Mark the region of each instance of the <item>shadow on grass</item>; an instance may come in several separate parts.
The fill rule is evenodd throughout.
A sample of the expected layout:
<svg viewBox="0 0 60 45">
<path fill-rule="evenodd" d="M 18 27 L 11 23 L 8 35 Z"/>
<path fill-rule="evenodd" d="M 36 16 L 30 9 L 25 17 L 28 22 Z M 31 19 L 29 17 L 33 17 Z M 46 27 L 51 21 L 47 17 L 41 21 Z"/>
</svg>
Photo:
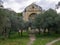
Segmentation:
<svg viewBox="0 0 60 45">
<path fill-rule="evenodd" d="M 9 38 L 5 38 L 8 39 L 25 39 L 29 38 L 29 36 L 27 32 L 23 32 L 23 35 L 22 36 L 15 32 L 16 33 L 11 33 Z M 5 40 L 3 36 L 0 36 L 0 40 Z"/>
<path fill-rule="evenodd" d="M 12 35 L 11 35 L 9 39 L 16 39 L 19 38 L 17 39 L 21 38 L 19 39 L 24 38 L 29 38 L 29 36 L 27 32 L 23 32 L 22 36 L 17 33 Z"/>
<path fill-rule="evenodd" d="M 60 36 L 60 34 L 50 34 L 44 33 L 46 34 L 35 34 L 36 38 L 59 38 Z"/>
</svg>

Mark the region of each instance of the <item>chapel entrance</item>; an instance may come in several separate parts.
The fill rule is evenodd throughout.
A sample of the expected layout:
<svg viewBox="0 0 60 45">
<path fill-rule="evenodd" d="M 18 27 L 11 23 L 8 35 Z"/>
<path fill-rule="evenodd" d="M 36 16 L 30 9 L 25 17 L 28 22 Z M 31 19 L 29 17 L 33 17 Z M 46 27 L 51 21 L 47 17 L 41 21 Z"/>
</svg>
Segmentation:
<svg viewBox="0 0 60 45">
<path fill-rule="evenodd" d="M 32 26 L 32 24 L 34 20 L 37 15 L 36 13 L 32 13 L 31 15 L 30 13 L 28 20 L 29 18 L 29 23 L 30 29 L 30 33 L 34 34 L 35 33 L 35 29 L 34 28 L 36 27 Z"/>
<path fill-rule="evenodd" d="M 29 21 L 33 21 L 35 18 L 37 14 L 35 13 L 33 13 L 29 15 Z"/>
</svg>

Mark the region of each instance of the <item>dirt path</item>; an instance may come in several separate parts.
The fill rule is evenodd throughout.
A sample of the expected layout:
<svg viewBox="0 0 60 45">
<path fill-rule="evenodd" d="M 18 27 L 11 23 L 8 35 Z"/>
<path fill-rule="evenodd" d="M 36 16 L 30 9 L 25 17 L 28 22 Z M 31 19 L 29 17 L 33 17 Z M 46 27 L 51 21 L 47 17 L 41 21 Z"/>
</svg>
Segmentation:
<svg viewBox="0 0 60 45">
<path fill-rule="evenodd" d="M 53 40 L 53 41 L 46 44 L 47 45 L 51 45 L 56 42 L 60 40 L 60 38 L 59 38 L 55 40 Z"/>
<path fill-rule="evenodd" d="M 30 34 L 29 37 L 30 35 L 30 40 L 27 45 L 32 45 L 35 40 L 36 39 L 34 34 Z"/>
</svg>

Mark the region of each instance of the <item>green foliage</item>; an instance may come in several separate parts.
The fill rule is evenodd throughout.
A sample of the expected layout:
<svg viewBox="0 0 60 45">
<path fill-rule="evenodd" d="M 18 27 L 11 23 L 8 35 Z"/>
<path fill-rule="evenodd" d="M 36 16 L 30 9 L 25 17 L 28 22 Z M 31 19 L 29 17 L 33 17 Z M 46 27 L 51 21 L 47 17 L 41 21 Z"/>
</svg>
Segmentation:
<svg viewBox="0 0 60 45">
<path fill-rule="evenodd" d="M 44 14 L 37 15 L 34 22 L 35 26 L 35 27 L 40 28 L 46 29 L 46 27 L 49 31 L 52 27 L 53 31 L 57 31 L 58 27 L 60 27 L 59 22 L 60 24 L 60 19 L 59 21 L 60 17 L 55 10 L 51 9 L 48 10 L 43 13 Z"/>
<path fill-rule="evenodd" d="M 19 17 L 22 16 L 22 13 L 17 13 L 17 14 Z"/>
<path fill-rule="evenodd" d="M 2 31 L 6 28 L 12 27 L 11 26 L 10 20 L 7 16 L 8 14 L 5 9 L 0 9 L 0 27 L 1 29 L 0 30 L 2 34 Z"/>
<path fill-rule="evenodd" d="M 41 14 L 36 17 L 36 21 L 35 21 L 37 25 L 38 26 L 43 28 L 47 28 L 48 26 L 52 26 L 55 22 L 54 23 L 55 17 L 57 17 L 58 16 L 56 12 L 54 10 L 50 9 L 45 12 L 43 13 L 45 14 Z"/>
<path fill-rule="evenodd" d="M 35 29 L 36 28 L 40 30 L 40 28 L 47 29 L 45 28 L 50 29 L 52 28 L 52 30 L 57 32 L 58 30 L 60 33 L 60 28 L 59 30 L 60 27 L 60 23 L 59 25 L 60 21 L 60 19 L 59 21 L 60 17 L 55 10 L 51 9 L 48 10 L 43 13 L 39 14 L 40 15 L 34 14 L 36 15 L 38 15 L 34 17 L 36 18 L 31 21 L 29 20 L 28 22 L 24 22 L 23 20 L 22 13 L 16 13 L 16 12 L 5 9 L 0 9 L 0 32 L 3 36 L 4 35 L 8 36 L 10 33 L 10 32 L 14 31 L 19 33 L 20 30 L 22 35 L 23 30 L 28 30 L 28 27 L 32 27 L 30 28 Z"/>
</svg>

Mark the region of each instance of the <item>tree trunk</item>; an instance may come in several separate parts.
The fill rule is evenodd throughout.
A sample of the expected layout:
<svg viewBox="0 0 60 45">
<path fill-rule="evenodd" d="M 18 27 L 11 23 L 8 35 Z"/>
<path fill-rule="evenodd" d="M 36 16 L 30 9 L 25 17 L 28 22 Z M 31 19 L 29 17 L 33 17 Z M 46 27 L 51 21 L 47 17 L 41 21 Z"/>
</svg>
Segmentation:
<svg viewBox="0 0 60 45">
<path fill-rule="evenodd" d="M 18 29 L 18 35 L 20 38 L 20 31 Z"/>
<path fill-rule="evenodd" d="M 40 33 L 40 28 L 38 29 L 39 31 L 39 35 Z"/>
<path fill-rule="evenodd" d="M 23 31 L 22 29 L 21 32 L 21 38 L 23 35 L 23 33 L 22 35 Z"/>
<path fill-rule="evenodd" d="M 4 31 L 4 35 L 6 38 L 6 27 Z"/>
<path fill-rule="evenodd" d="M 50 29 L 48 27 L 48 36 L 50 33 Z"/>
<path fill-rule="evenodd" d="M 58 28 L 55 27 L 54 30 L 57 35 L 58 33 Z"/>
<path fill-rule="evenodd" d="M 44 30 L 44 33 L 46 33 L 46 27 Z"/>
<path fill-rule="evenodd" d="M 8 38 L 10 38 L 11 28 L 8 34 Z"/>
<path fill-rule="evenodd" d="M 4 28 L 3 33 L 3 39 L 6 39 L 6 28 Z"/>
</svg>

